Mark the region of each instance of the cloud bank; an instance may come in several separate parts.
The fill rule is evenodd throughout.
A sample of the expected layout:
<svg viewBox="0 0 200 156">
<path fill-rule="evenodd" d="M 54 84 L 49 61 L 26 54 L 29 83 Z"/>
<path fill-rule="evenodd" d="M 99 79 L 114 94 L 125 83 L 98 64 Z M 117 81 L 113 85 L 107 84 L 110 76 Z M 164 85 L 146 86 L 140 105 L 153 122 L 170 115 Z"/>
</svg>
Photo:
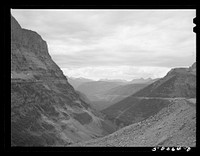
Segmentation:
<svg viewBox="0 0 200 156">
<path fill-rule="evenodd" d="M 59 65 L 66 75 L 69 75 L 77 77 L 84 77 L 97 79 L 100 78 L 116 78 L 131 79 L 135 77 L 157 77 L 161 76 L 173 67 L 184 66 L 189 66 L 196 60 L 196 37 L 194 32 L 193 34 L 193 19 L 195 16 L 195 10 L 110 10 L 25 10 L 12 10 L 11 12 L 14 17 L 18 20 L 22 27 L 36 31 L 47 41 L 50 54 L 55 62 Z"/>
</svg>

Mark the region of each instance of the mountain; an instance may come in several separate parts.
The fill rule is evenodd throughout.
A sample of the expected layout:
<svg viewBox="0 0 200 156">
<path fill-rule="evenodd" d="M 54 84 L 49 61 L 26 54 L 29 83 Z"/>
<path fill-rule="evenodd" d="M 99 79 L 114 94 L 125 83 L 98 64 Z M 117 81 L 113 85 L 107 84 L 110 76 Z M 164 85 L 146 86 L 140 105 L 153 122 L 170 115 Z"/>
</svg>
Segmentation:
<svg viewBox="0 0 200 156">
<path fill-rule="evenodd" d="M 81 85 L 77 88 L 77 90 L 85 94 L 91 101 L 95 100 L 95 96 L 99 94 L 103 93 L 108 90 L 115 87 L 124 84 L 121 82 L 112 82 L 98 81 L 94 81 L 92 82 L 87 82 Z"/>
<path fill-rule="evenodd" d="M 110 121 L 106 120 L 102 114 L 92 109 L 88 103 L 86 103 L 68 82 L 66 77 L 63 74 L 61 70 L 51 58 L 48 52 L 47 44 L 37 32 L 21 28 L 18 22 L 11 15 L 11 146 L 62 146 L 81 141 L 104 136 L 115 131 L 115 126 Z"/>
<path fill-rule="evenodd" d="M 94 80 L 84 78 L 80 78 L 68 77 L 68 81 L 75 89 L 79 87 L 77 86 L 79 86 L 84 83 L 88 82 L 92 82 Z"/>
<path fill-rule="evenodd" d="M 78 91 L 85 94 L 91 103 L 91 104 L 95 109 L 100 110 L 101 110 L 109 106 L 112 102 L 113 97 L 114 96 L 110 97 L 104 94 L 107 91 L 118 86 L 125 85 L 126 83 L 119 81 L 95 81 L 91 82 L 87 82 L 80 85 L 75 89 Z"/>
<path fill-rule="evenodd" d="M 117 82 L 128 83 L 130 82 L 122 79 L 101 79 L 98 81 L 111 82 Z"/>
<path fill-rule="evenodd" d="M 149 80 L 144 79 L 141 81 L 140 82 L 144 82 L 142 83 L 141 83 L 133 81 L 129 82 L 130 81 L 126 81 L 115 79 L 117 80 L 113 80 L 97 81 L 93 82 L 85 83 L 79 86 L 77 89 L 78 90 L 86 95 L 91 102 L 91 105 L 95 106 L 93 107 L 100 111 L 110 106 L 115 103 L 120 101 L 125 98 L 131 95 L 150 84 L 157 80 L 158 79 L 147 79 Z"/>
<path fill-rule="evenodd" d="M 100 111 L 110 106 L 115 103 L 116 103 L 133 94 L 141 89 L 142 89 L 151 83 L 152 83 L 157 80 L 155 79 L 151 79 L 143 81 L 142 82 L 144 83 L 133 83 L 133 81 L 130 82 L 126 81 L 119 80 L 115 79 L 117 80 L 113 80 L 97 81 L 93 82 L 85 83 L 79 86 L 77 89 L 78 90 L 86 95 L 91 102 L 91 105 L 96 109 Z"/>
<path fill-rule="evenodd" d="M 187 68 L 177 68 L 170 70 L 164 78 L 160 79 L 154 83 L 134 94 L 134 96 L 139 97 L 137 96 L 152 97 L 185 97 L 192 98 L 196 97 L 196 63 L 194 63 L 191 67 Z"/>
<path fill-rule="evenodd" d="M 104 93 L 106 95 L 118 95 L 125 96 L 129 96 L 133 94 L 142 89 L 150 84 L 151 83 L 133 83 L 135 84 L 121 85 L 114 88 L 112 88 Z"/>
<path fill-rule="evenodd" d="M 96 100 L 94 101 L 92 101 L 92 103 L 96 109 L 101 111 L 101 110 L 105 109 L 110 106 L 120 101 L 133 94 L 141 89 L 142 89 L 148 85 L 147 83 L 143 84 L 135 84 L 121 85 L 110 89 L 97 95 L 96 96 Z"/>
<path fill-rule="evenodd" d="M 151 83 L 156 81 L 160 78 L 153 79 L 151 78 L 143 79 L 145 78 L 140 78 L 138 79 L 134 79 L 129 83 L 135 83 L 133 84 L 138 83 Z"/>
<path fill-rule="evenodd" d="M 196 147 L 196 101 L 191 99 L 171 99 L 170 104 L 159 111 L 159 112 L 143 121 L 127 126 L 117 131 L 102 138 L 95 139 L 84 142 L 81 142 L 77 144 L 73 144 L 70 146 L 92 146 L 97 147 L 101 146 L 108 147 L 181 147 Z"/>
<path fill-rule="evenodd" d="M 101 111 L 106 114 L 107 118 L 115 122 L 118 126 L 123 127 L 135 123 L 139 122 L 148 118 L 153 115 L 154 115 L 164 108 L 169 106 L 172 103 L 170 102 L 172 99 L 183 98 L 188 99 L 192 98 L 196 98 L 196 81 L 195 64 L 191 67 L 187 68 L 175 68 L 168 72 L 166 76 L 160 79 L 144 88 L 140 90 L 134 94 L 120 101 Z"/>
</svg>

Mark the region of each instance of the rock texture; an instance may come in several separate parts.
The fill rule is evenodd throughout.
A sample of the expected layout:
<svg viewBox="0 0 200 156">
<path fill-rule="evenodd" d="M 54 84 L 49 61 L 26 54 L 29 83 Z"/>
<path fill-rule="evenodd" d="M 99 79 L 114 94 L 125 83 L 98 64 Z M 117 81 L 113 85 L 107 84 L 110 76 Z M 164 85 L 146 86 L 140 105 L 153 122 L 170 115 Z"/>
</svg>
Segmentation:
<svg viewBox="0 0 200 156">
<path fill-rule="evenodd" d="M 196 104 L 195 99 L 170 99 L 170 104 L 164 108 L 155 115 L 152 116 L 147 119 L 142 121 L 123 128 L 105 137 L 75 144 L 71 146 L 102 146 L 106 147 L 110 146 L 115 147 L 150 147 L 161 146 L 168 147 L 175 146 L 175 147 L 179 146 L 186 147 L 184 146 L 195 147 L 196 145 Z"/>
<path fill-rule="evenodd" d="M 52 60 L 48 52 L 47 44 L 40 35 L 33 31 L 21 28 L 18 22 L 11 16 L 11 146 L 62 146 L 81 141 L 104 136 L 114 131 L 115 129 L 110 122 L 105 120 L 102 115 L 91 108 L 89 104 L 84 101 L 69 83 L 58 66 Z"/>
</svg>

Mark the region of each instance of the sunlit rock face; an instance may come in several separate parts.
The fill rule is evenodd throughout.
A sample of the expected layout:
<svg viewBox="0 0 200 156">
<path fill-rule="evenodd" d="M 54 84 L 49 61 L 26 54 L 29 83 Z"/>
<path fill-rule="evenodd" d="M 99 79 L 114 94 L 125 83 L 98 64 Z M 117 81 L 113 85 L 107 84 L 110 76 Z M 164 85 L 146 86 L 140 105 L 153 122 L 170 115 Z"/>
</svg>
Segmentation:
<svg viewBox="0 0 200 156">
<path fill-rule="evenodd" d="M 61 70 L 51 58 L 48 52 L 47 44 L 40 35 L 33 31 L 21 28 L 18 22 L 11 16 L 11 146 L 64 146 L 76 142 L 88 140 L 106 135 L 114 131 L 115 127 L 111 122 L 106 121 L 102 115 L 91 108 L 85 101 L 81 99 L 79 95 L 69 83 Z"/>
</svg>

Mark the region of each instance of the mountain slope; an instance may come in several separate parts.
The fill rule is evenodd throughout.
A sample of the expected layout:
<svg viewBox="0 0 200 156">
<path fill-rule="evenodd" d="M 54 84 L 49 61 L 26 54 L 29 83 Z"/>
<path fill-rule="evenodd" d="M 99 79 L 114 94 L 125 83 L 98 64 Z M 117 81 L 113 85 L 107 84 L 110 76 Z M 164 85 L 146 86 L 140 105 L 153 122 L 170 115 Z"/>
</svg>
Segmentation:
<svg viewBox="0 0 200 156">
<path fill-rule="evenodd" d="M 60 69 L 53 61 L 49 55 L 47 45 L 40 35 L 33 31 L 21 28 L 18 22 L 11 16 L 11 146 L 61 146 L 80 141 L 100 137 L 108 134 L 114 131 L 115 127 L 110 122 L 105 120 L 102 115 L 91 108 L 90 105 L 85 102 L 68 82 Z"/>
<path fill-rule="evenodd" d="M 171 70 L 164 78 L 160 79 L 157 81 L 144 88 L 132 95 L 120 101 L 101 111 L 105 114 L 106 114 L 107 118 L 111 120 L 117 124 L 119 126 L 124 126 L 132 124 L 143 120 L 155 114 L 165 107 L 167 107 L 170 103 L 168 99 L 169 98 L 196 98 L 196 81 L 195 66 L 192 67 L 194 68 L 176 68 Z"/>
<path fill-rule="evenodd" d="M 82 92 L 88 96 L 89 100 L 91 98 L 89 98 L 90 96 L 92 97 L 94 95 L 102 93 L 110 89 L 120 85 L 124 83 L 120 82 L 115 82 L 99 81 L 95 81 L 91 82 L 88 82 L 81 85 L 76 89 L 81 92 Z"/>
<path fill-rule="evenodd" d="M 118 95 L 125 96 L 129 96 L 133 94 L 142 89 L 148 85 L 150 84 L 147 83 L 140 83 L 136 84 L 131 84 L 118 86 L 109 90 L 104 93 L 104 95 Z"/>
<path fill-rule="evenodd" d="M 131 147 L 146 146 L 150 147 L 161 146 L 168 147 L 175 146 L 175 147 L 179 146 L 186 147 L 184 146 L 195 147 L 196 145 L 196 103 L 194 98 L 189 100 L 185 99 L 171 99 L 169 106 L 164 108 L 155 115 L 150 117 L 147 119 L 142 121 L 123 128 L 109 135 L 102 138 L 92 140 L 72 145 L 73 146 L 102 146 Z"/>
<path fill-rule="evenodd" d="M 196 97 L 196 72 L 194 72 L 194 70 L 196 71 L 195 67 L 196 69 L 195 63 L 194 62 L 193 67 L 187 68 L 177 68 L 173 69 L 170 71 L 168 73 L 165 77 L 159 80 L 145 88 L 133 95 L 136 97 L 140 96 L 147 97 L 185 97 L 192 98 Z"/>
<path fill-rule="evenodd" d="M 84 83 L 88 82 L 92 82 L 94 80 L 83 78 L 78 78 L 68 77 L 68 81 L 74 88 L 74 89 L 79 88 L 77 87 Z"/>
<path fill-rule="evenodd" d="M 134 84 L 130 84 L 118 82 L 110 81 L 112 82 L 105 81 L 107 82 L 101 81 L 96 81 L 98 82 L 86 83 L 81 85 L 76 89 L 78 90 L 86 95 L 91 102 L 91 105 L 93 105 L 93 107 L 100 111 L 108 107 L 117 102 L 122 100 L 127 97 L 133 94 L 143 88 L 147 86 L 150 82 L 148 83 L 143 83 L 139 84 L 139 83 Z"/>
<path fill-rule="evenodd" d="M 145 79 L 144 78 L 140 78 L 138 79 L 134 79 L 129 83 L 136 84 L 141 83 L 139 84 L 143 83 L 141 84 L 148 83 L 152 83 L 158 80 L 160 78 L 153 79 L 149 78 Z"/>
</svg>

